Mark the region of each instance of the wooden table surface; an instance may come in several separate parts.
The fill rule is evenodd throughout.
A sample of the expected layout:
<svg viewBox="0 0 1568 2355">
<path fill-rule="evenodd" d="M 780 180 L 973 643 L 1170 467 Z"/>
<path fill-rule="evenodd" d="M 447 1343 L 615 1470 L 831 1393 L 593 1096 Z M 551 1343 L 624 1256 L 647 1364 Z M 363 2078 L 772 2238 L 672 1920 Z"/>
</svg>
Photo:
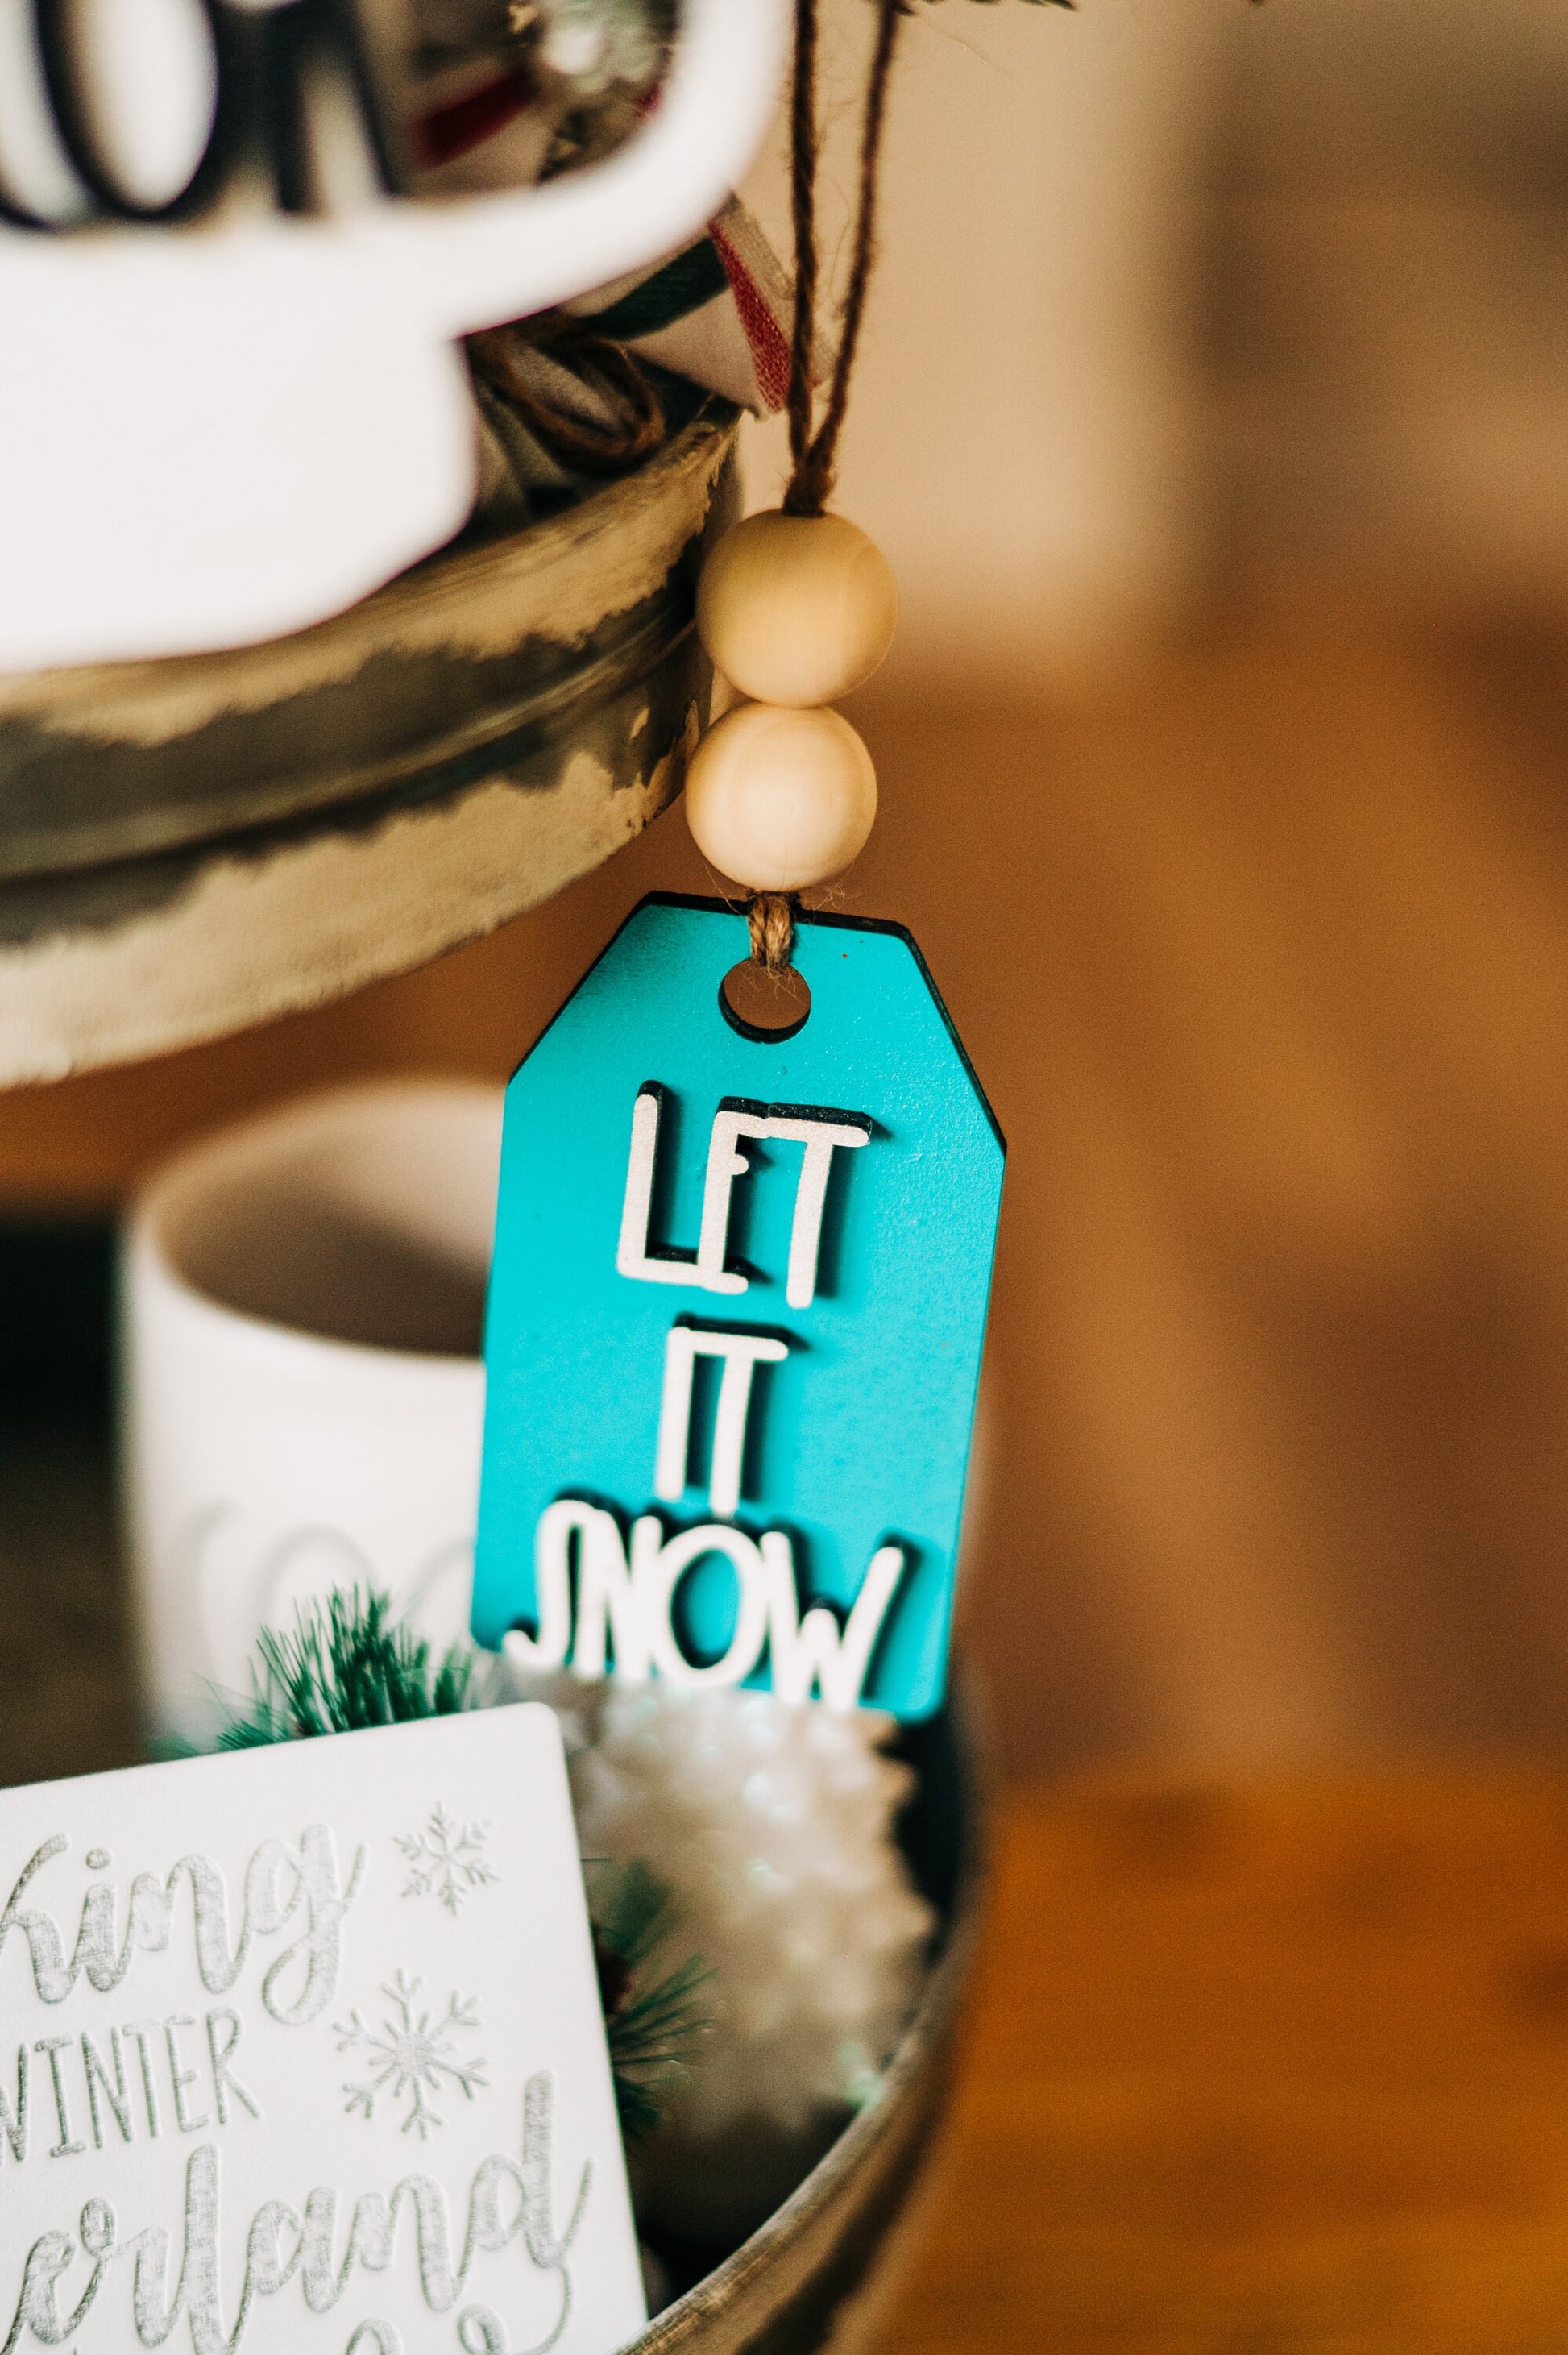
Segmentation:
<svg viewBox="0 0 1568 2355">
<path fill-rule="evenodd" d="M 1082 1786 L 1003 1805 L 995 1888 L 961 2081 L 909 2271 L 876 2348 L 910 2355 L 1020 2349 L 1065 2355 L 1515 2355 L 1568 2349 L 1568 1777 L 1504 1770 L 1292 1785 Z"/>
</svg>

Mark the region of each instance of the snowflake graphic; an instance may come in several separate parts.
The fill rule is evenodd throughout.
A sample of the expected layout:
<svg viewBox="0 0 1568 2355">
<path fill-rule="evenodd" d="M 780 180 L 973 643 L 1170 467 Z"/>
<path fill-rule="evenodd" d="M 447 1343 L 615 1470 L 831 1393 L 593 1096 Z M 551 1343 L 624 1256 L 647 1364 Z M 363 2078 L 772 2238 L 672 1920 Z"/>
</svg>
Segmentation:
<svg viewBox="0 0 1568 2355">
<path fill-rule="evenodd" d="M 417 2130 L 421 2140 L 445 2121 L 430 2098 L 440 2092 L 443 2080 L 459 2086 L 469 2099 L 477 2089 L 488 2089 L 483 2057 L 466 2063 L 453 2058 L 456 2031 L 480 2029 L 477 2002 L 451 1994 L 443 2018 L 437 2020 L 428 2009 L 416 2010 L 414 2003 L 423 1981 L 400 1970 L 380 1990 L 390 2001 L 397 2016 L 383 2018 L 377 2029 L 367 2024 L 357 2009 L 334 2027 L 340 2053 L 363 2046 L 370 2073 L 367 2083 L 344 2083 L 345 2112 L 373 2119 L 377 2096 L 387 2091 L 392 2101 L 408 2101 L 401 2131 Z"/>
<path fill-rule="evenodd" d="M 404 1896 L 432 1894 L 454 1916 L 471 1890 L 497 1881 L 498 1876 L 481 1853 L 488 1836 L 488 1827 L 479 1822 L 459 1822 L 438 1802 L 422 1831 L 397 1837 L 397 1845 L 411 1867 Z"/>
</svg>

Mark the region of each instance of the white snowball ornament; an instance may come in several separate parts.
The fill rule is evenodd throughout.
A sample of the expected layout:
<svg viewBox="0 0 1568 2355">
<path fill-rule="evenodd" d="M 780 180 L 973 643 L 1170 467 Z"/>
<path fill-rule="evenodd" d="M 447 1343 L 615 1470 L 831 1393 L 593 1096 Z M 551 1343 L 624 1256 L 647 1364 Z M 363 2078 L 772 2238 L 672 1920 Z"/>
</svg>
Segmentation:
<svg viewBox="0 0 1568 2355">
<path fill-rule="evenodd" d="M 719 871 L 755 891 L 792 892 L 833 879 L 851 865 L 870 835 L 877 806 L 875 774 L 870 755 L 856 731 L 837 712 L 757 703 L 738 707 L 713 727 L 691 761 L 684 794 L 688 826 L 699 848 Z"/>
<path fill-rule="evenodd" d="M 696 2237 L 748 2232 L 787 2195 L 850 2108 L 873 2102 L 919 1991 L 935 1916 L 913 1886 L 892 1828 L 912 1784 L 909 1770 L 880 1754 L 893 1721 L 874 1712 L 788 1705 L 768 1692 L 692 1692 L 653 1684 L 600 1689 L 594 1738 L 572 1761 L 573 1804 L 584 1854 L 644 1859 L 673 1894 L 673 1919 L 660 1968 L 697 1955 L 711 1973 L 699 1996 L 710 2030 L 639 2167 L 641 2204 L 664 2225 Z"/>
<path fill-rule="evenodd" d="M 864 682 L 881 666 L 895 635 L 898 607 L 895 580 L 881 550 L 857 526 L 839 516 L 801 517 L 769 511 L 746 519 L 727 531 L 705 561 L 697 591 L 697 625 L 702 643 L 715 668 L 747 697 L 777 705 L 802 708 L 832 703 Z"/>
</svg>

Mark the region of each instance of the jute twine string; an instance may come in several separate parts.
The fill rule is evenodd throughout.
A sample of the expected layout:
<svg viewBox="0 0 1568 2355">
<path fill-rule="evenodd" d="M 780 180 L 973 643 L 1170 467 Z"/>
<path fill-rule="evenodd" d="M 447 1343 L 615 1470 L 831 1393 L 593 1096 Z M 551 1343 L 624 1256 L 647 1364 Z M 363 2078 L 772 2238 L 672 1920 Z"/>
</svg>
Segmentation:
<svg viewBox="0 0 1568 2355">
<path fill-rule="evenodd" d="M 781 504 L 786 514 L 810 518 L 822 515 L 836 481 L 837 455 L 875 258 L 877 203 L 889 80 L 906 0 L 875 0 L 878 24 L 862 112 L 858 176 L 849 280 L 843 305 L 841 338 L 820 422 L 816 421 L 812 366 L 819 288 L 819 260 L 816 220 L 821 139 L 817 93 L 819 0 L 795 0 L 794 67 L 790 107 L 791 186 L 795 294 L 788 410 L 792 473 Z M 758 893 L 748 910 L 752 959 L 776 977 L 789 969 L 793 955 L 798 902 L 793 894 Z"/>
<path fill-rule="evenodd" d="M 796 0 L 795 66 L 791 102 L 791 183 L 796 291 L 789 403 L 792 472 L 782 503 L 786 514 L 820 517 L 835 485 L 838 444 L 845 418 L 875 253 L 877 202 L 890 72 L 905 9 L 902 0 L 876 0 L 878 25 L 862 112 L 858 179 L 850 275 L 842 310 L 842 335 L 821 423 L 813 430 L 812 358 L 819 277 L 816 229 L 816 193 L 821 153 L 816 87 L 819 0 Z"/>
<path fill-rule="evenodd" d="M 754 894 L 747 906 L 751 961 L 778 981 L 791 969 L 795 944 L 797 918 L 800 907 L 798 894 L 764 891 Z"/>
</svg>

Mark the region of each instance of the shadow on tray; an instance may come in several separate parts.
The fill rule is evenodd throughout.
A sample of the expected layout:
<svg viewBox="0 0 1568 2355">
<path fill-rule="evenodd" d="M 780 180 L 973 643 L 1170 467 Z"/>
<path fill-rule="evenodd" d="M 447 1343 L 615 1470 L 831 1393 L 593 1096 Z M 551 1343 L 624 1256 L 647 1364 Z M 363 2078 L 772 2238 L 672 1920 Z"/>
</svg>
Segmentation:
<svg viewBox="0 0 1568 2355">
<path fill-rule="evenodd" d="M 123 1579 L 115 1516 L 111 1431 L 111 1346 L 115 1231 L 108 1221 L 42 1218 L 0 1222 L 0 1785 L 34 1781 L 130 1764 L 139 1755 Z"/>
</svg>

